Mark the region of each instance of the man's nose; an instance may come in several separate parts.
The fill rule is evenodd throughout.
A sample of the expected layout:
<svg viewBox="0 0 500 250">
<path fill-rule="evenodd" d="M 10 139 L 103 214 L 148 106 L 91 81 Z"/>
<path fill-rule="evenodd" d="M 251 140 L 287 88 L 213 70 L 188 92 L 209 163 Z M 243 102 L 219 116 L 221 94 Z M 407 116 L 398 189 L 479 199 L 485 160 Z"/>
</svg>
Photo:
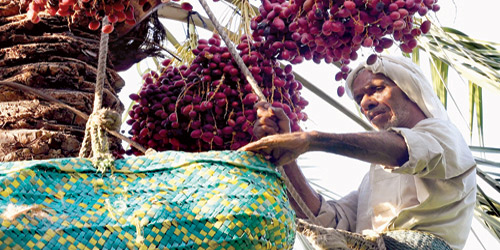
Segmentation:
<svg viewBox="0 0 500 250">
<path fill-rule="evenodd" d="M 365 95 L 362 100 L 361 99 L 360 105 L 363 111 L 368 111 L 376 107 L 378 104 L 377 100 L 373 97 L 371 96 Z"/>
</svg>

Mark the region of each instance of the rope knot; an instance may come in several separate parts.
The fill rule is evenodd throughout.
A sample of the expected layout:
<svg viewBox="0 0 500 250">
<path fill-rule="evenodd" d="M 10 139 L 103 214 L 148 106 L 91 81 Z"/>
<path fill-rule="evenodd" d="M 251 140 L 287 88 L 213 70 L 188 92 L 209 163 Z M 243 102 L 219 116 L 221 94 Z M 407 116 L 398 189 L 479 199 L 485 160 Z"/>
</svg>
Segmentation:
<svg viewBox="0 0 500 250">
<path fill-rule="evenodd" d="M 98 110 L 97 111 L 97 112 L 91 114 L 89 118 L 89 119 L 93 125 L 104 128 L 108 130 L 112 130 L 117 131 L 120 129 L 121 125 L 121 115 L 117 112 L 113 110 L 106 108 L 102 108 Z"/>
<path fill-rule="evenodd" d="M 114 170 L 114 159 L 112 155 L 109 151 L 108 138 L 105 129 L 112 131 L 119 130 L 121 123 L 121 115 L 115 111 L 105 108 L 101 108 L 94 111 L 89 117 L 87 123 L 87 127 L 82 148 L 80 152 L 80 157 L 88 157 L 92 156 L 92 161 L 97 170 L 104 173 L 108 169 Z M 88 150 L 89 143 L 92 149 L 92 151 Z"/>
</svg>

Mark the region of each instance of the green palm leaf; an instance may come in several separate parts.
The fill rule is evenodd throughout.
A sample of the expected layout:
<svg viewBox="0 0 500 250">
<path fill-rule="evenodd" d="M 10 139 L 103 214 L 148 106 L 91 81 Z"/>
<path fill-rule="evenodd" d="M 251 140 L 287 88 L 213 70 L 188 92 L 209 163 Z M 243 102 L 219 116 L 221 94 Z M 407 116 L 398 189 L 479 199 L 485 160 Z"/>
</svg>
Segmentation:
<svg viewBox="0 0 500 250">
<path fill-rule="evenodd" d="M 484 145 L 483 136 L 483 119 L 482 96 L 482 88 L 480 87 L 476 84 L 470 81 L 469 82 L 469 97 L 470 125 L 470 135 L 472 139 L 472 131 L 474 116 L 474 109 L 475 109 L 478 132 L 479 137 L 481 141 L 481 145 Z"/>
<path fill-rule="evenodd" d="M 435 27 L 425 36 L 420 38 L 420 46 L 434 57 L 439 59 L 453 68 L 465 78 L 476 83 L 480 86 L 500 93 L 500 53 L 498 49 L 500 44 L 478 40 L 469 37 L 463 33 L 451 28 L 442 27 L 444 28 Z"/>
<path fill-rule="evenodd" d="M 431 60 L 431 73 L 432 81 L 435 92 L 445 108 L 447 107 L 447 93 L 446 86 L 448 83 L 448 64 L 445 63 L 441 60 L 433 56 Z"/>
</svg>

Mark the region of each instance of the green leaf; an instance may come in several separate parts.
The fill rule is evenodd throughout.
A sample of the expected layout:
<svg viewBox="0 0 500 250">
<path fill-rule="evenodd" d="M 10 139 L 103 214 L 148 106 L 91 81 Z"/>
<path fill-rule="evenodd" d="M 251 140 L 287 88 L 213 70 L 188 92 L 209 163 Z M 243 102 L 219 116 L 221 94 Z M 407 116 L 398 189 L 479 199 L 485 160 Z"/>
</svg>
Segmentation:
<svg viewBox="0 0 500 250">
<path fill-rule="evenodd" d="M 412 54 L 412 60 L 416 65 L 420 65 L 420 50 L 417 46 L 413 51 Z"/>
<path fill-rule="evenodd" d="M 498 217 L 490 215 L 490 211 L 482 205 L 478 204 L 476 207 L 475 212 L 476 217 L 477 217 L 482 220 L 483 220 L 484 224 L 488 227 L 492 234 L 493 234 L 498 238 L 500 238 L 500 222 L 498 218 Z"/>
<path fill-rule="evenodd" d="M 471 38 L 463 33 L 451 28 L 433 26 L 430 32 L 419 39 L 419 44 L 424 50 L 448 64 L 459 73 L 463 77 L 481 86 L 500 93 L 500 53 L 498 49 L 500 44 Z"/>
<path fill-rule="evenodd" d="M 173 34 L 166 28 L 165 29 L 166 35 L 166 39 L 175 47 L 180 46 L 179 42 L 177 40 Z"/>
<path fill-rule="evenodd" d="M 476 85 L 477 90 L 476 91 L 474 98 L 475 98 L 477 122 L 478 131 L 478 135 L 480 140 L 480 145 L 484 145 L 484 140 L 483 121 L 483 114 L 482 95 L 482 89 L 481 87 Z"/>
<path fill-rule="evenodd" d="M 484 141 L 483 120 L 483 116 L 482 93 L 482 88 L 476 84 L 469 80 L 469 102 L 470 132 L 470 137 L 472 138 L 473 131 L 474 109 L 476 114 L 476 119 L 478 134 L 480 142 L 480 145 L 484 145 Z"/>
<path fill-rule="evenodd" d="M 160 70 L 161 69 L 161 65 L 157 57 L 152 57 L 152 59 L 155 64 L 157 70 Z"/>
<path fill-rule="evenodd" d="M 431 71 L 431 76 L 434 90 L 445 108 L 447 107 L 447 89 L 446 87 L 448 83 L 448 66 L 445 62 L 433 56 L 432 57 L 431 61 L 430 59 Z"/>
<path fill-rule="evenodd" d="M 489 199 L 489 197 L 484 194 L 478 186 L 477 201 L 475 211 L 475 216 L 483 221 L 486 227 L 498 238 L 500 238 L 500 219 L 497 215 L 496 217 L 494 213 L 498 213 L 498 209 L 499 205 L 498 203 L 494 201 Z"/>
<path fill-rule="evenodd" d="M 470 134 L 470 138 L 472 138 L 473 128 L 474 113 L 474 109 L 475 105 L 474 106 L 475 98 L 474 99 L 476 89 L 474 86 L 474 82 L 473 84 L 470 80 L 468 83 L 469 89 L 469 122 Z"/>
</svg>

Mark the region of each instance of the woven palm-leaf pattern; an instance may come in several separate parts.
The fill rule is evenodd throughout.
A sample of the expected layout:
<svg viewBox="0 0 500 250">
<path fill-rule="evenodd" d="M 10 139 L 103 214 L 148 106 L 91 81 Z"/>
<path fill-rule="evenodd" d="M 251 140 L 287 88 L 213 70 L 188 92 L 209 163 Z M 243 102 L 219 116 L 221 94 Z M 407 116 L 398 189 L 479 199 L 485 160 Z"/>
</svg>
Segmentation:
<svg viewBox="0 0 500 250">
<path fill-rule="evenodd" d="M 88 159 L 70 158 L 36 161 L 0 163 L 0 249 L 201 249 L 291 249 L 295 238 L 295 215 L 288 202 L 285 189 L 278 173 L 270 163 L 251 153 L 230 151 L 214 151 L 203 153 L 189 153 L 169 151 L 138 157 L 116 160 L 113 173 L 99 174 Z"/>
</svg>

